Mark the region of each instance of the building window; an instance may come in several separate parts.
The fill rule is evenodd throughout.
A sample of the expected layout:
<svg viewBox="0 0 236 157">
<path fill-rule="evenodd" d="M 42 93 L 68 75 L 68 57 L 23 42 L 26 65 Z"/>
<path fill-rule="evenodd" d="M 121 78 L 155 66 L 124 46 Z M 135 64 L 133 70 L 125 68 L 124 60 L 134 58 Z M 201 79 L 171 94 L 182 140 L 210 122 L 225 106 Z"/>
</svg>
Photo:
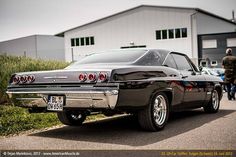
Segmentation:
<svg viewBox="0 0 236 157">
<path fill-rule="evenodd" d="M 162 30 L 162 39 L 167 39 L 167 30 Z"/>
<path fill-rule="evenodd" d="M 156 33 L 156 40 L 160 40 L 161 38 L 161 30 L 157 30 Z"/>
<path fill-rule="evenodd" d="M 71 46 L 75 46 L 75 39 L 73 37 L 71 40 Z"/>
<path fill-rule="evenodd" d="M 85 38 L 86 44 L 86 45 L 90 45 L 90 38 L 88 37 Z"/>
<path fill-rule="evenodd" d="M 173 39 L 174 37 L 174 29 L 170 29 L 168 30 L 169 38 L 169 39 Z"/>
<path fill-rule="evenodd" d="M 182 34 L 182 38 L 188 37 L 187 36 L 187 28 L 182 28 L 181 30 Z"/>
<path fill-rule="evenodd" d="M 227 41 L 227 47 L 236 47 L 236 38 L 228 38 Z"/>
<path fill-rule="evenodd" d="M 181 38 L 181 36 L 180 29 L 175 29 L 175 38 Z"/>
<path fill-rule="evenodd" d="M 79 38 L 76 38 L 76 46 L 79 46 Z"/>
<path fill-rule="evenodd" d="M 91 45 L 92 45 L 96 44 L 94 42 L 94 37 L 90 37 L 90 41 Z"/>
<path fill-rule="evenodd" d="M 176 28 L 174 29 L 170 29 L 156 30 L 156 40 L 167 39 L 182 38 L 186 38 L 187 36 L 187 28 Z"/>
<path fill-rule="evenodd" d="M 94 45 L 95 43 L 94 37 L 93 36 L 91 37 L 87 37 L 73 38 L 71 40 L 71 46 L 81 46 L 90 45 Z"/>
<path fill-rule="evenodd" d="M 80 38 L 80 45 L 83 46 L 84 46 L 84 37 Z"/>
<path fill-rule="evenodd" d="M 203 49 L 212 48 L 217 48 L 217 40 L 215 39 L 212 39 L 208 40 L 202 40 L 202 47 Z"/>
</svg>

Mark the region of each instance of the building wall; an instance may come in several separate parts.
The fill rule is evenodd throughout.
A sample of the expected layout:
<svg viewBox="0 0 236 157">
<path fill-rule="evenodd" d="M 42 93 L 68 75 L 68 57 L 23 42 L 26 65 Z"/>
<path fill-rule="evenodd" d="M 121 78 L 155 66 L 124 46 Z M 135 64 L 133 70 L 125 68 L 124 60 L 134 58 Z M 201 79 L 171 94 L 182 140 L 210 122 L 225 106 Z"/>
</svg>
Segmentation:
<svg viewBox="0 0 236 157">
<path fill-rule="evenodd" d="M 45 35 L 41 36 L 42 35 L 38 36 L 37 37 L 37 57 L 43 59 L 48 60 L 46 59 L 55 60 L 65 60 L 64 43 L 64 38 L 60 37 L 53 36 L 49 35 Z"/>
<path fill-rule="evenodd" d="M 28 57 L 35 58 L 36 58 L 36 36 L 27 36 L 29 37 L 25 37 L 17 39 L 1 42 L 0 43 L 0 54 L 5 54 L 15 56 L 24 56 L 24 55 Z"/>
<path fill-rule="evenodd" d="M 32 35 L 34 36 L 30 36 L 12 40 L 7 41 L 3 42 L 0 42 L 0 54 L 4 54 L 16 56 L 24 56 L 34 58 L 39 58 L 47 60 L 65 60 L 64 43 L 64 38 L 52 36 L 50 35 Z"/>
<path fill-rule="evenodd" d="M 197 13 L 196 17 L 197 21 L 197 33 L 198 35 L 205 34 L 225 33 L 228 32 L 235 32 L 236 30 L 236 25 L 228 23 L 228 22 L 221 20 L 223 19 L 217 19 L 219 18 L 212 17 L 208 15 L 200 13 Z"/>
<path fill-rule="evenodd" d="M 66 60 L 71 62 L 72 58 L 72 53 L 75 60 L 86 54 L 102 51 L 108 49 L 118 49 L 123 46 L 130 46 L 130 42 L 132 42 L 136 45 L 145 45 L 149 48 L 157 48 L 168 49 L 185 53 L 192 58 L 193 56 L 192 49 L 193 51 L 192 42 L 192 32 L 191 24 L 192 26 L 191 16 L 194 12 L 194 10 L 188 9 L 159 8 L 156 7 L 142 7 L 137 9 L 126 12 L 82 27 L 65 32 L 65 44 Z M 157 30 L 168 29 L 183 28 L 183 27 L 187 28 L 188 32 L 187 38 L 156 40 L 156 36 L 155 31 Z M 71 38 L 84 37 L 88 37 L 93 35 L 95 40 L 95 45 L 81 46 L 77 46 L 71 47 Z"/>
</svg>

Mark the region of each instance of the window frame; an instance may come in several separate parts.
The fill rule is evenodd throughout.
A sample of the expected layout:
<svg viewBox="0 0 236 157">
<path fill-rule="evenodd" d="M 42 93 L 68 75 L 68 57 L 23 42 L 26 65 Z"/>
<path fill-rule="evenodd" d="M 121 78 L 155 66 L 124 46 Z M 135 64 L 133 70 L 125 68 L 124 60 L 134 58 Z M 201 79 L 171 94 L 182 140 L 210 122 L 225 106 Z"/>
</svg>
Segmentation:
<svg viewBox="0 0 236 157">
<path fill-rule="evenodd" d="M 162 40 L 162 30 L 156 30 L 156 40 Z M 159 37 L 161 38 L 158 38 Z"/>
<path fill-rule="evenodd" d="M 75 44 L 76 46 L 80 46 L 80 38 L 75 38 Z"/>
<path fill-rule="evenodd" d="M 89 46 L 90 44 L 90 37 L 84 37 L 85 39 L 85 46 Z"/>
<path fill-rule="evenodd" d="M 75 47 L 76 43 L 75 42 L 75 38 L 71 38 L 70 42 L 71 40 L 71 47 Z"/>
<path fill-rule="evenodd" d="M 216 39 L 203 39 L 201 42 L 201 48 L 204 49 L 217 49 L 218 47 L 218 40 Z"/>
<path fill-rule="evenodd" d="M 181 38 L 187 38 L 188 36 L 188 31 L 186 26 L 185 28 L 181 28 Z M 186 29 L 186 36 L 183 36 L 183 30 Z"/>
<path fill-rule="evenodd" d="M 175 37 L 175 29 L 168 29 L 168 39 L 174 39 Z M 173 31 L 172 33 L 174 33 L 172 35 L 174 36 L 170 38 L 170 32 Z"/>
<path fill-rule="evenodd" d="M 95 41 L 94 36 L 90 36 L 89 39 L 90 37 L 90 45 L 95 45 Z"/>
<path fill-rule="evenodd" d="M 80 44 L 81 46 L 85 46 L 85 39 L 86 38 L 82 37 L 80 39 Z"/>
<path fill-rule="evenodd" d="M 165 30 L 161 30 L 162 38 L 164 40 L 169 39 L 168 34 L 168 29 L 163 29 Z M 165 32 L 165 33 L 164 34 L 164 32 Z M 165 37 L 165 38 L 164 39 L 164 37 Z"/>
<path fill-rule="evenodd" d="M 181 33 L 181 29 L 179 28 L 175 28 L 175 39 L 177 39 L 182 38 Z M 179 37 L 177 37 L 177 32 L 179 35 Z"/>
<path fill-rule="evenodd" d="M 175 62 L 177 69 L 176 70 L 188 72 L 192 72 L 196 73 L 194 74 L 199 73 L 199 70 L 198 69 L 186 54 L 179 53 L 177 52 L 168 52 L 170 53 L 166 56 L 165 60 L 164 60 L 162 65 L 165 66 L 164 64 L 166 60 L 169 55 L 172 55 L 173 58 Z M 184 56 L 191 68 L 191 70 L 192 71 L 189 71 L 190 69 L 188 70 L 180 70 L 178 67 L 178 65 L 174 56 L 173 57 L 173 54 L 177 55 Z"/>
</svg>

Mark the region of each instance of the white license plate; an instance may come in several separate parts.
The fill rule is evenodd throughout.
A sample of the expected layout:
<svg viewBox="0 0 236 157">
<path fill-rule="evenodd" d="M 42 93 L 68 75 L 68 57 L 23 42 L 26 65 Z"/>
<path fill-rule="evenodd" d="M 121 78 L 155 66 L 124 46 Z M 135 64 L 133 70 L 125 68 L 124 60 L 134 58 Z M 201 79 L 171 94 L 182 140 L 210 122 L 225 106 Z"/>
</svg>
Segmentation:
<svg viewBox="0 0 236 157">
<path fill-rule="evenodd" d="M 49 96 L 48 101 L 47 110 L 54 111 L 62 111 L 63 109 L 64 101 L 64 97 L 62 96 Z"/>
</svg>

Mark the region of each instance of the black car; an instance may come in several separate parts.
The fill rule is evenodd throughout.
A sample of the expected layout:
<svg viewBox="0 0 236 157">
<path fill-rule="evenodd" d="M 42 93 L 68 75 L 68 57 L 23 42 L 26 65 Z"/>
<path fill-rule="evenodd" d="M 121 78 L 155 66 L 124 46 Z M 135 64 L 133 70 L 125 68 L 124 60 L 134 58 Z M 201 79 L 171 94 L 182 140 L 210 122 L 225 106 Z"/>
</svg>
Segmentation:
<svg viewBox="0 0 236 157">
<path fill-rule="evenodd" d="M 113 50 L 103 53 L 99 53 L 88 56 L 62 70 L 17 73 L 12 75 L 7 91 L 8 95 L 12 98 L 15 103 L 23 107 L 29 107 L 31 112 L 48 112 L 53 111 L 57 112 L 58 117 L 61 122 L 67 125 L 81 125 L 89 113 L 98 112 L 103 113 L 108 116 L 119 113 L 129 113 L 137 115 L 140 124 L 143 129 L 151 131 L 156 131 L 162 129 L 166 124 L 171 111 L 190 109 L 203 107 L 206 112 L 215 113 L 218 111 L 222 96 L 221 79 L 217 77 L 202 74 L 185 54 L 158 49 L 128 49 L 124 50 Z"/>
</svg>

